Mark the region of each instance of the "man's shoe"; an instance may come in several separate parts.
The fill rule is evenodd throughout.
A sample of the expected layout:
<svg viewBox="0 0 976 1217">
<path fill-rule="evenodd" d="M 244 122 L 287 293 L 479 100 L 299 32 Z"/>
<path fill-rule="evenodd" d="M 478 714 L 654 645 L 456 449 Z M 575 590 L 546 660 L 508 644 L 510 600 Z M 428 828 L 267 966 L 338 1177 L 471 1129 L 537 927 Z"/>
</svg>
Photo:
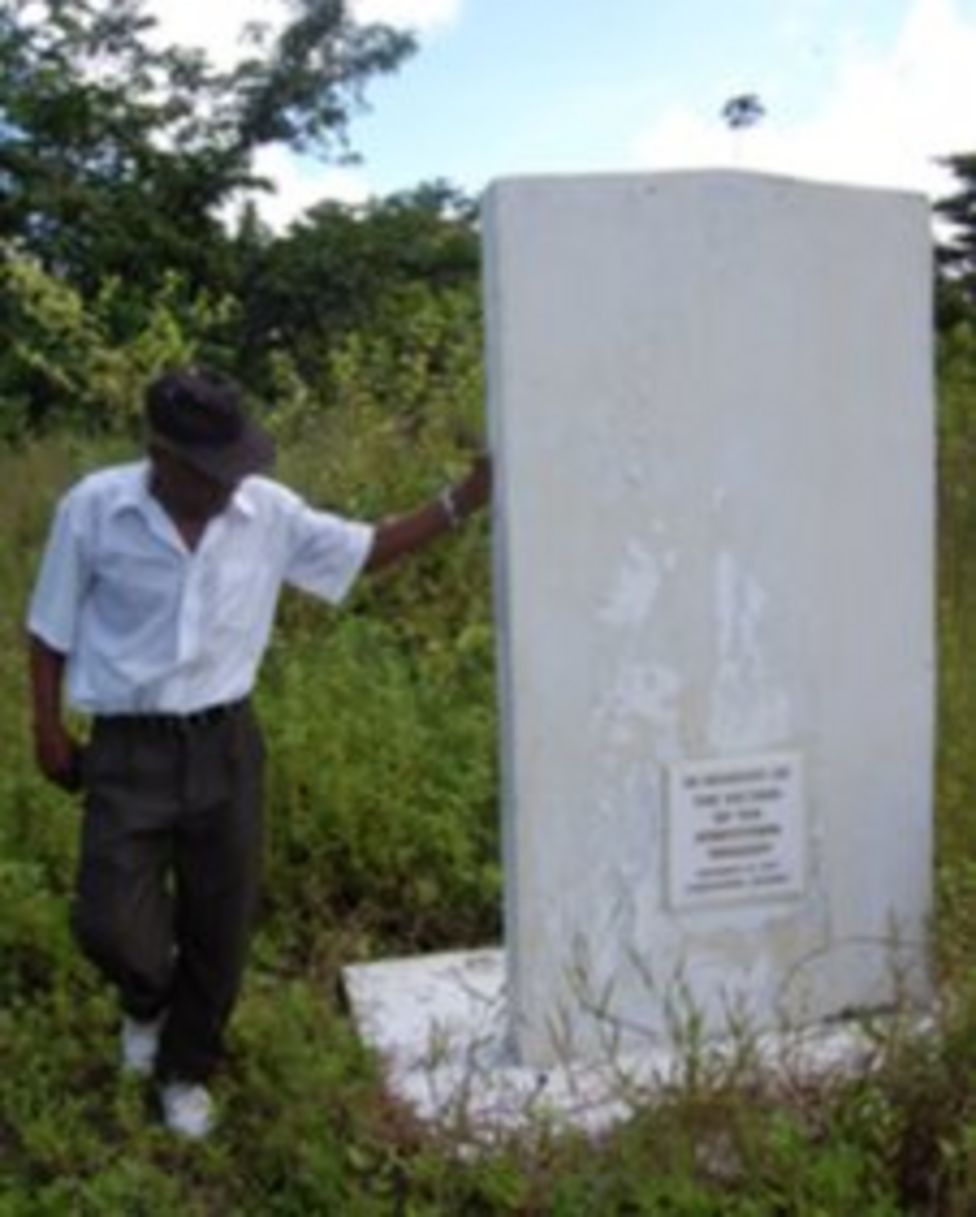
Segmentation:
<svg viewBox="0 0 976 1217">
<path fill-rule="evenodd" d="M 153 1020 L 137 1020 L 127 1015 L 123 1016 L 121 1036 L 121 1061 L 123 1073 L 135 1077 L 147 1077 L 151 1075 L 158 1052 L 160 1035 L 166 1015 L 164 1011 Z"/>
<path fill-rule="evenodd" d="M 160 1098 L 164 1123 L 170 1131 L 188 1139 L 197 1140 L 207 1137 L 214 1123 L 213 1103 L 209 1092 L 203 1084 L 173 1081 L 160 1086 Z"/>
</svg>

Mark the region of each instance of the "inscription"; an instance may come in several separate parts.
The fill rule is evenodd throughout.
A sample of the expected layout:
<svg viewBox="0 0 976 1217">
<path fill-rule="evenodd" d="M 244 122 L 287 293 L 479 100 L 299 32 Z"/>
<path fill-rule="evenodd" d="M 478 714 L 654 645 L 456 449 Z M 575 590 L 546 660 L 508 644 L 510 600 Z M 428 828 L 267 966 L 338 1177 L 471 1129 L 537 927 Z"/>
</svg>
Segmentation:
<svg viewBox="0 0 976 1217">
<path fill-rule="evenodd" d="M 799 754 L 779 754 L 730 760 L 684 762 L 668 768 L 668 843 L 667 888 L 669 905 L 678 910 L 731 901 L 762 901 L 801 895 L 804 887 L 806 830 L 802 788 L 802 763 Z"/>
</svg>

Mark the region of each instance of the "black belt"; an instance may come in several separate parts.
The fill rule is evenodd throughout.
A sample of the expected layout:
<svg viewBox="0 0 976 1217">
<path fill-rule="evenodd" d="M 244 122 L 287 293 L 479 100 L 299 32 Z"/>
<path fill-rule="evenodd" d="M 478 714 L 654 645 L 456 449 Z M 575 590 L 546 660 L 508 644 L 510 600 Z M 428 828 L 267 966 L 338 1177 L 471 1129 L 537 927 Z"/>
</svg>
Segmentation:
<svg viewBox="0 0 976 1217">
<path fill-rule="evenodd" d="M 169 733 L 185 733 L 214 726 L 228 719 L 241 710 L 248 703 L 246 698 L 233 702 L 220 704 L 184 714 L 155 713 L 147 714 L 122 714 L 96 715 L 96 722 L 123 726 L 141 730 Z"/>
</svg>

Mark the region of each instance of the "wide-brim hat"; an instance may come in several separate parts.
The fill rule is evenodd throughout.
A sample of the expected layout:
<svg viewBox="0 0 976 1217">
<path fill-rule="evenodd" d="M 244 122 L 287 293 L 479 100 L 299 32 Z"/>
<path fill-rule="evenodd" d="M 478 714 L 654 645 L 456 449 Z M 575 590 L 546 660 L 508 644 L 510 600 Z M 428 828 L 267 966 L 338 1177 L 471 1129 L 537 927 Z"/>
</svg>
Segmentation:
<svg viewBox="0 0 976 1217">
<path fill-rule="evenodd" d="M 145 405 L 150 441 L 155 441 L 206 475 L 225 485 L 235 485 L 244 477 L 270 469 L 275 460 L 275 443 L 271 436 L 246 415 L 243 405 L 243 392 L 233 381 L 209 370 L 181 369 L 162 373 L 147 388 Z"/>
</svg>

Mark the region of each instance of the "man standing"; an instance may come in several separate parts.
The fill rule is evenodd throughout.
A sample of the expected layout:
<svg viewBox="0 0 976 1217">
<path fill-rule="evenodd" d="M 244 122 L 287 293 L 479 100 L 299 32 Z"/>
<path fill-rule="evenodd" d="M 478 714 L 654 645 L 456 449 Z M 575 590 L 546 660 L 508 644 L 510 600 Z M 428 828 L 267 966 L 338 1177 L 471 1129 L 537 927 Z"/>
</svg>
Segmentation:
<svg viewBox="0 0 976 1217">
<path fill-rule="evenodd" d="M 58 505 L 28 613 L 36 759 L 43 774 L 67 790 L 84 789 L 85 807 L 73 924 L 81 947 L 120 992 L 123 1068 L 157 1078 L 164 1122 L 176 1133 L 199 1139 L 211 1129 L 214 1107 L 206 1084 L 221 1054 L 223 1035 L 240 986 L 260 877 L 263 744 L 248 700 L 268 641 L 281 585 L 287 583 L 338 604 L 362 571 L 376 571 L 451 529 L 488 500 L 490 470 L 482 458 L 463 482 L 407 515 L 371 525 L 315 510 L 289 489 L 261 475 L 274 463 L 274 442 L 243 413 L 240 389 L 210 372 L 188 369 L 163 374 L 147 390 L 148 459 L 95 472 L 71 488 Z M 62 684 L 74 706 L 92 716 L 91 742 L 83 750 L 64 727 Z"/>
</svg>

